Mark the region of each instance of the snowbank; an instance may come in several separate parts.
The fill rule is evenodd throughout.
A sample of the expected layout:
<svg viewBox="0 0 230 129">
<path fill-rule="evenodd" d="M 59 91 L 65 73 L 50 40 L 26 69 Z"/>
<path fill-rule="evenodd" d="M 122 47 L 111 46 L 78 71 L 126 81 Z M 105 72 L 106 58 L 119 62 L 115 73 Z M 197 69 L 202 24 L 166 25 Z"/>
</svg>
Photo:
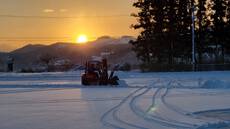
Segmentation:
<svg viewBox="0 0 230 129">
<path fill-rule="evenodd" d="M 205 81 L 203 85 L 202 84 L 201 88 L 210 89 L 226 89 L 230 88 L 230 82 L 226 82 L 221 80 L 208 80 L 206 81 Z"/>
<path fill-rule="evenodd" d="M 230 127 L 230 122 L 221 122 L 217 123 L 214 123 L 210 124 L 210 123 L 203 125 L 197 128 L 198 129 L 229 129 Z"/>
</svg>

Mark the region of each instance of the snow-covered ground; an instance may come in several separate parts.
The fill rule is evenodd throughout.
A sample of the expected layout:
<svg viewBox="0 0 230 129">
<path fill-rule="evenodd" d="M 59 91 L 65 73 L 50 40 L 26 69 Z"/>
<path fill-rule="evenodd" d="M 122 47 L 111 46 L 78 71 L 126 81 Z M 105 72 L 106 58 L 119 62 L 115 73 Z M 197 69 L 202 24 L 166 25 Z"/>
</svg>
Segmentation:
<svg viewBox="0 0 230 129">
<path fill-rule="evenodd" d="M 36 73 L 32 74 L 10 73 L 0 73 L 0 129 L 220 129 L 230 129 L 230 72 L 192 72 L 170 73 L 151 73 L 129 72 L 118 72 L 117 75 L 121 78 L 119 87 L 85 87 L 81 85 L 80 78 L 81 72 L 68 72 L 64 73 Z"/>
</svg>

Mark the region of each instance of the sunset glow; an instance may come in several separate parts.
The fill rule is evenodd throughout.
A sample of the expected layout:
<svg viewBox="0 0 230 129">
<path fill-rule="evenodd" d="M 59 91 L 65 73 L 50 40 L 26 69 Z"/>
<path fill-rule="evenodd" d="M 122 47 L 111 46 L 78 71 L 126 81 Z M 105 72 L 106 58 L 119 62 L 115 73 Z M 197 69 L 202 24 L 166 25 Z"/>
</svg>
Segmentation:
<svg viewBox="0 0 230 129">
<path fill-rule="evenodd" d="M 1 11 L 0 30 L 0 51 L 9 52 L 27 45 L 28 44 L 36 44 L 49 45 L 58 42 L 85 43 L 84 36 L 78 40 L 79 35 L 82 34 L 86 35 L 88 41 L 92 41 L 97 39 L 98 37 L 105 36 L 120 37 L 126 35 L 137 36 L 138 32 L 130 28 L 132 24 L 136 23 L 136 18 L 130 16 L 131 13 L 135 13 L 137 11 L 132 5 L 134 1 L 128 0 L 115 0 L 111 1 L 107 0 L 96 0 L 92 1 L 84 0 L 22 0 L 23 2 L 19 0 L 0 0 L 1 2 L 0 7 Z"/>
</svg>

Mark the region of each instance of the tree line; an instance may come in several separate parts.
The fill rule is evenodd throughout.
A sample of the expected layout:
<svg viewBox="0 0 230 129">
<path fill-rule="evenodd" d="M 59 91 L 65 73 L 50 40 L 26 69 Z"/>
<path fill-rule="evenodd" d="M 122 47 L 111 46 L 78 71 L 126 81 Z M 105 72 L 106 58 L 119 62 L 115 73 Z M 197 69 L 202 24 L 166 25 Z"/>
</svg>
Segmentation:
<svg viewBox="0 0 230 129">
<path fill-rule="evenodd" d="M 137 23 L 133 24 L 132 27 L 133 28 L 140 31 L 136 41 L 129 42 L 133 45 L 133 50 L 136 52 L 137 56 L 143 63 L 148 64 L 159 63 L 172 64 L 176 64 L 180 63 L 185 64 L 190 64 L 192 56 L 192 12 L 194 12 L 195 18 L 194 22 L 195 34 L 195 40 L 196 64 L 202 64 L 207 63 L 207 57 L 212 58 L 213 62 L 211 63 L 226 63 L 227 59 L 225 58 L 230 52 L 230 0 L 139 0 L 135 2 L 134 1 L 133 6 L 138 9 L 138 12 L 131 15 L 137 19 Z"/>
</svg>

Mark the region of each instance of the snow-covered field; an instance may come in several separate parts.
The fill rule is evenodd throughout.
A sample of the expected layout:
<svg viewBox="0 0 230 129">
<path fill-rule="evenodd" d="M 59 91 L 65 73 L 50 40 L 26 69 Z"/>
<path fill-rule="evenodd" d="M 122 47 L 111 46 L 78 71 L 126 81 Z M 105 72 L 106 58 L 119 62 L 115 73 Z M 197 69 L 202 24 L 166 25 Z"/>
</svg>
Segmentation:
<svg viewBox="0 0 230 129">
<path fill-rule="evenodd" d="M 119 72 L 117 73 L 121 80 L 119 87 L 85 87 L 81 85 L 80 78 L 81 72 L 68 72 L 64 73 L 38 73 L 32 74 L 10 73 L 0 73 L 0 129 L 230 129 L 230 72 L 196 72 L 168 73 L 151 73 L 129 72 Z"/>
</svg>

